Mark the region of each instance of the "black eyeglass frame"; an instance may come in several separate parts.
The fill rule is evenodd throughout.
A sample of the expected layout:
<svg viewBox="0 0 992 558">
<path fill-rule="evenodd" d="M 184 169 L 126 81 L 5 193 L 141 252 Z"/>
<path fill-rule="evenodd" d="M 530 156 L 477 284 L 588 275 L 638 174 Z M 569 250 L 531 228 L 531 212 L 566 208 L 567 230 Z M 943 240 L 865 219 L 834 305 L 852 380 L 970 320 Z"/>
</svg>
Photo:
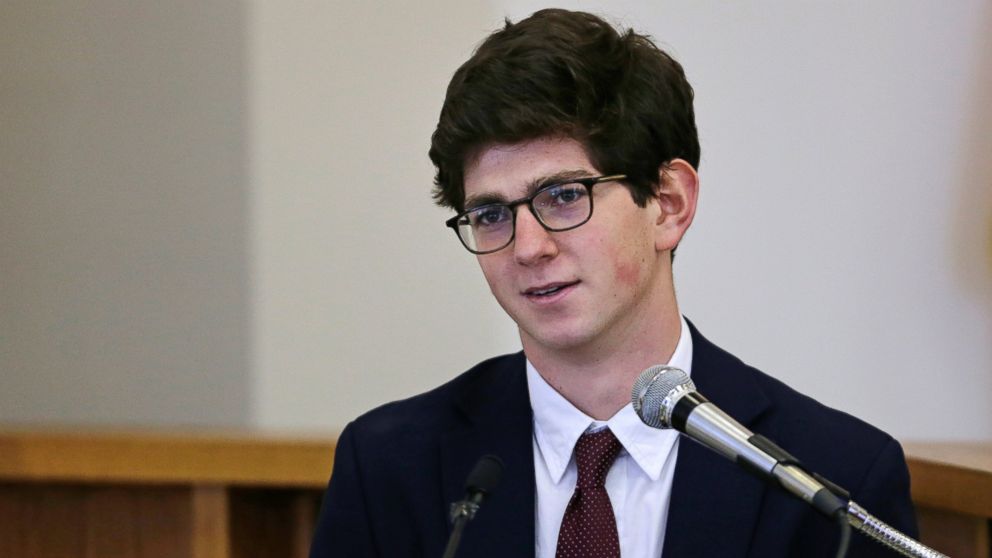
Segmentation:
<svg viewBox="0 0 992 558">
<path fill-rule="evenodd" d="M 594 210 L 593 195 L 593 187 L 601 183 L 626 180 L 627 176 L 622 174 L 577 178 L 559 181 L 545 185 L 526 197 L 508 202 L 490 203 L 471 208 L 445 221 L 445 226 L 452 229 L 463 246 L 470 252 L 477 255 L 482 255 L 496 252 L 505 248 L 514 241 L 516 230 L 517 207 L 526 204 L 531 213 L 542 227 L 549 232 L 563 232 L 577 228 L 588 222 L 591 218 Z M 589 199 L 589 212 L 585 219 L 578 223 L 564 228 L 554 228 L 545 223 L 539 213 L 534 209 L 533 200 L 546 191 L 567 184 L 580 184 L 586 188 Z M 470 248 L 459 232 L 459 221 L 466 218 L 469 214 L 488 207 L 505 207 L 509 209 L 513 220 L 511 234 L 506 243 L 499 247 L 494 249 L 479 251 Z"/>
</svg>

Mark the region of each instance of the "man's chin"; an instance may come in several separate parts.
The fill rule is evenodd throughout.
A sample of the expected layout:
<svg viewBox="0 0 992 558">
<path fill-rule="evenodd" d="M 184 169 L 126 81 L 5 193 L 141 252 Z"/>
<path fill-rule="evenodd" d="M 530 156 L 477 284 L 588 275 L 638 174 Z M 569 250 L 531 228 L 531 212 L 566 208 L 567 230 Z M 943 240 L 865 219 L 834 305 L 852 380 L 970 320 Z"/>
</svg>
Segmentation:
<svg viewBox="0 0 992 558">
<path fill-rule="evenodd" d="M 595 336 L 591 335 L 588 331 L 579 331 L 575 329 L 561 327 L 557 328 L 535 329 L 527 330 L 520 328 L 521 341 L 525 350 L 561 353 L 579 351 L 591 344 Z"/>
</svg>

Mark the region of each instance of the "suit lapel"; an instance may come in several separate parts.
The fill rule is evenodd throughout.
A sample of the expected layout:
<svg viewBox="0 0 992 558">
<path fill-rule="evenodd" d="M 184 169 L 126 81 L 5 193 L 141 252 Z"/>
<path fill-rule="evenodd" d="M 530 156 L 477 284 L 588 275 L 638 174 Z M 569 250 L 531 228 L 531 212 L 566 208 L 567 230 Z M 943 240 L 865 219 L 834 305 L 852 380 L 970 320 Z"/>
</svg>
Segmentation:
<svg viewBox="0 0 992 558">
<path fill-rule="evenodd" d="M 491 497 L 485 501 L 476 517 L 466 526 L 461 543 L 462 555 L 483 557 L 534 556 L 535 482 L 532 447 L 532 415 L 526 381 L 524 356 L 520 353 L 498 363 L 462 392 L 457 403 L 465 419 L 443 436 L 441 441 L 442 491 L 444 502 L 448 503 L 463 499 L 465 479 L 480 457 L 489 454 L 499 457 L 505 464 L 501 482 Z"/>
<path fill-rule="evenodd" d="M 679 442 L 678 453 L 663 552 L 663 558 L 686 558 L 698 556 L 744 557 L 747 553 L 766 489 L 765 483 L 749 474 L 734 463 L 683 436 Z M 702 394 L 745 426 L 751 425 L 771 404 L 762 392 L 752 381 L 743 364 L 708 341 L 690 324 L 693 343 L 692 379 Z"/>
</svg>

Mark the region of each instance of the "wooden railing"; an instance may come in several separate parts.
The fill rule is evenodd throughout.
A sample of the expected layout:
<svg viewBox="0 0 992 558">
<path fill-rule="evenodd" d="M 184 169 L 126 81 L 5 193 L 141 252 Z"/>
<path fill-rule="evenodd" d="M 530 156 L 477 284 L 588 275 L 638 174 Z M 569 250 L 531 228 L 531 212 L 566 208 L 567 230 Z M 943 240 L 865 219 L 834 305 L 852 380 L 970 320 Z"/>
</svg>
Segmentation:
<svg viewBox="0 0 992 558">
<path fill-rule="evenodd" d="M 333 436 L 319 439 L 240 433 L 188 434 L 144 432 L 67 432 L 13 430 L 0 432 L 0 558 L 94 557 L 135 558 L 217 558 L 258 557 L 301 558 L 306 557 L 321 494 L 327 481 L 333 459 Z"/>
<path fill-rule="evenodd" d="M 306 556 L 319 504 L 333 460 L 334 436 L 319 438 L 237 432 L 204 434 L 198 433 L 22 430 L 0 430 L 0 558 L 67 558 L 93 556 L 123 558 L 302 558 Z M 992 444 L 911 443 L 906 445 L 923 541 L 955 558 L 992 558 L 989 527 L 992 520 Z"/>
<path fill-rule="evenodd" d="M 954 558 L 992 558 L 992 442 L 979 443 L 915 442 L 904 444 L 910 469 L 913 499 L 917 509 L 922 541 Z"/>
</svg>

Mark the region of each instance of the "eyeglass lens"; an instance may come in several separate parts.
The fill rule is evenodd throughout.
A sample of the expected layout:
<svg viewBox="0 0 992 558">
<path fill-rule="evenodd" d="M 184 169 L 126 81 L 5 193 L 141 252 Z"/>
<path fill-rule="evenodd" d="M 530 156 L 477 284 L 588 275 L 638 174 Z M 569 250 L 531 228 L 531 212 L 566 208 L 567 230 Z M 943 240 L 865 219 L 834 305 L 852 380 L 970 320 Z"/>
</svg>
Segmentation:
<svg viewBox="0 0 992 558">
<path fill-rule="evenodd" d="M 591 203 L 588 187 L 579 183 L 567 183 L 548 187 L 537 192 L 529 204 L 534 214 L 546 229 L 553 231 L 561 231 L 580 225 L 591 216 Z M 513 238 L 515 225 L 514 210 L 511 206 L 502 204 L 492 204 L 469 211 L 458 224 L 457 231 L 462 240 L 471 251 L 484 252 L 497 250 L 509 244 Z"/>
</svg>

